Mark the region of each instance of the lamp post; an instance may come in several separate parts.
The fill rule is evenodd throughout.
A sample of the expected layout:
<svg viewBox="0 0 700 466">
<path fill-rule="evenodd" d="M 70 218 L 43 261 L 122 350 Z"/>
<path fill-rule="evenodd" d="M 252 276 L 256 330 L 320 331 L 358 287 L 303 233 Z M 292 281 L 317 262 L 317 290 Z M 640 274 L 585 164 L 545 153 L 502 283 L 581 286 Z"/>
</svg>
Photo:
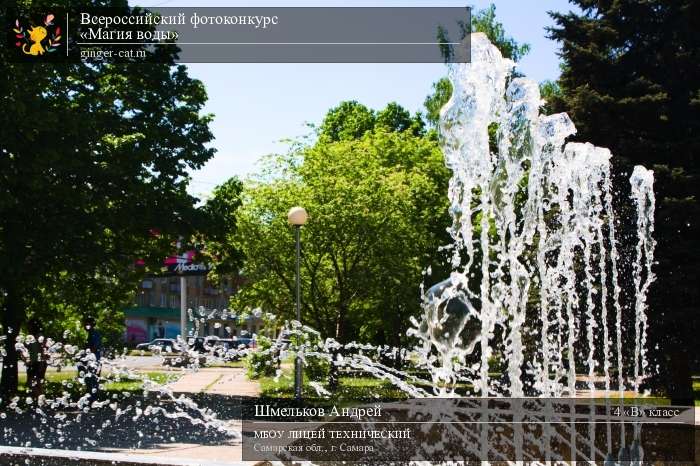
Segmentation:
<svg viewBox="0 0 700 466">
<path fill-rule="evenodd" d="M 300 306 L 300 249 L 300 234 L 301 226 L 305 224 L 308 219 L 308 215 L 305 209 L 301 207 L 292 207 L 288 213 L 288 221 L 295 229 L 296 251 L 296 320 L 301 323 Z M 301 356 L 298 351 L 301 346 L 300 336 L 297 333 L 297 354 L 295 360 L 295 398 L 300 401 L 302 394 L 302 365 Z"/>
</svg>

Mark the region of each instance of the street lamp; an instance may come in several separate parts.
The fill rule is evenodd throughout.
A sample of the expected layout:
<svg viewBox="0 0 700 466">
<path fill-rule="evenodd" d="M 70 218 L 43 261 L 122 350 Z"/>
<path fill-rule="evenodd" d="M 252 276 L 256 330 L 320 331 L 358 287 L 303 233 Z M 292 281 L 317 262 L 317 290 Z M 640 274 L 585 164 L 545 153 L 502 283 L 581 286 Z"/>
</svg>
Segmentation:
<svg viewBox="0 0 700 466">
<path fill-rule="evenodd" d="M 296 320 L 301 323 L 300 306 L 300 232 L 301 226 L 305 224 L 308 219 L 308 215 L 305 209 L 297 206 L 290 209 L 287 216 L 289 224 L 295 228 L 296 250 Z M 295 398 L 300 401 L 302 394 L 302 365 L 301 356 L 299 352 L 300 344 L 300 335 L 297 333 L 297 355 L 295 361 Z"/>
</svg>

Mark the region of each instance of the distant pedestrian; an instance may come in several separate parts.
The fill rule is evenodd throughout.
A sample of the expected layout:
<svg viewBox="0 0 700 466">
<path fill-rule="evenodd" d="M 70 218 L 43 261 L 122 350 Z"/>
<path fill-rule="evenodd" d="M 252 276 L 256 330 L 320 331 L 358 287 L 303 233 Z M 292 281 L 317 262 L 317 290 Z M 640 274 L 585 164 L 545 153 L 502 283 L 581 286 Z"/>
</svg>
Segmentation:
<svg viewBox="0 0 700 466">
<path fill-rule="evenodd" d="M 91 317 L 84 319 L 84 326 L 88 334 L 86 345 L 86 350 L 89 350 L 82 360 L 82 367 L 79 367 L 79 371 L 83 372 L 85 383 L 92 400 L 96 398 L 99 386 L 99 380 L 101 369 L 102 338 L 101 334 L 97 329 L 95 319 Z"/>
<path fill-rule="evenodd" d="M 27 346 L 29 357 L 26 368 L 27 374 L 27 382 L 29 391 L 32 397 L 37 398 L 43 394 L 45 377 L 47 366 L 46 356 L 43 336 L 41 335 L 42 331 L 40 321 L 33 317 L 28 323 L 28 332 L 33 338 Z"/>
</svg>

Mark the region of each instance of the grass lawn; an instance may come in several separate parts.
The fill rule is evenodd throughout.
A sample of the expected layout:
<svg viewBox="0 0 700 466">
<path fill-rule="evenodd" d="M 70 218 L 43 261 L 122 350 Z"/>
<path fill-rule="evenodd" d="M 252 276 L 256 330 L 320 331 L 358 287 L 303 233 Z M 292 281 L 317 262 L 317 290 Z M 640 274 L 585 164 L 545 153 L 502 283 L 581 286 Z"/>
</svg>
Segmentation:
<svg viewBox="0 0 700 466">
<path fill-rule="evenodd" d="M 207 366 L 205 367 L 224 368 L 245 368 L 246 364 L 244 359 L 240 359 L 236 361 L 228 361 L 219 363 L 207 364 Z"/>
<path fill-rule="evenodd" d="M 128 351 L 127 355 L 130 356 L 151 356 L 154 354 L 150 351 L 146 350 L 140 350 L 132 349 Z"/>
<path fill-rule="evenodd" d="M 386 381 L 370 377 L 341 376 L 338 389 L 329 397 L 318 393 L 305 377 L 303 387 L 303 395 L 305 399 L 317 400 L 331 399 L 340 400 L 405 399 L 408 395 Z M 258 378 L 260 384 L 262 396 L 278 398 L 293 398 L 294 392 L 293 370 L 291 365 L 285 365 L 281 376 L 276 380 L 270 376 Z M 646 403 L 661 405 L 669 404 L 670 400 L 653 396 L 643 401 L 635 397 L 624 397 L 623 404 L 633 404 Z M 700 377 L 694 375 L 693 382 L 694 404 L 700 407 Z M 457 392 L 464 390 L 468 391 L 471 386 L 457 386 Z M 327 390 L 327 380 L 320 383 L 323 388 Z M 430 390 L 430 386 L 422 386 L 425 390 Z"/>
<path fill-rule="evenodd" d="M 216 361 L 206 365 L 209 367 L 219 367 L 224 368 L 228 367 L 235 368 L 245 368 L 245 362 L 244 357 L 236 361 Z M 129 356 L 161 356 L 176 357 L 176 354 L 155 354 L 149 351 L 145 350 L 140 350 L 132 349 L 126 354 Z"/>
<path fill-rule="evenodd" d="M 72 369 L 71 370 L 55 371 L 47 371 L 44 392 L 47 398 L 53 398 L 62 395 L 64 391 L 74 394 L 81 394 L 86 388 L 77 381 L 77 371 Z M 122 392 L 141 393 L 143 388 L 143 384 L 142 380 L 136 379 L 122 379 L 118 381 L 109 381 L 103 384 L 102 391 L 112 393 Z M 177 372 L 158 372 L 155 371 L 143 373 L 147 378 L 159 384 L 169 383 L 178 379 L 181 374 Z M 27 381 L 26 372 L 19 374 L 19 390 L 26 393 L 27 389 Z"/>
<path fill-rule="evenodd" d="M 143 382 L 138 379 L 121 379 L 123 380 L 107 382 L 104 386 L 104 390 L 110 392 L 122 392 L 127 391 L 141 393 L 143 386 Z M 146 376 L 146 378 L 158 384 L 164 384 L 176 381 L 182 374 L 178 372 L 157 372 L 148 372 L 141 374 Z"/>
<path fill-rule="evenodd" d="M 334 400 L 352 400 L 403 399 L 408 398 L 407 394 L 398 389 L 386 381 L 369 377 L 340 376 L 338 389 L 330 396 Z M 283 373 L 276 381 L 274 377 L 261 377 L 259 380 L 262 396 L 280 398 L 294 398 L 294 382 L 292 370 L 283 369 Z M 303 397 L 308 400 L 324 400 L 330 398 L 321 394 L 310 384 L 306 377 L 303 386 Z M 327 390 L 327 379 L 319 384 Z"/>
</svg>

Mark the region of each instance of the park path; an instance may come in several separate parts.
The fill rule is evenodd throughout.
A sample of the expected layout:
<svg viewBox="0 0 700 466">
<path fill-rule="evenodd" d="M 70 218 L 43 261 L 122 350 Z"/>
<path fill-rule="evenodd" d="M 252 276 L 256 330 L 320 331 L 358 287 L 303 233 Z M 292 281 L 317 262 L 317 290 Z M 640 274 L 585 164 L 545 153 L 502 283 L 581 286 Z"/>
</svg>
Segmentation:
<svg viewBox="0 0 700 466">
<path fill-rule="evenodd" d="M 203 368 L 195 372 L 188 372 L 183 375 L 176 381 L 170 384 L 169 387 L 173 392 L 186 393 L 202 393 L 232 396 L 240 396 L 255 397 L 260 395 L 260 388 L 257 381 L 248 380 L 244 368 Z"/>
<path fill-rule="evenodd" d="M 154 448 L 143 449 L 111 450 L 129 457 L 139 458 L 151 465 L 164 464 L 219 465 L 241 465 L 241 438 L 235 438 L 227 441 L 220 445 L 204 445 L 192 443 L 170 443 L 158 445 Z M 202 368 L 195 372 L 187 372 L 168 386 L 176 393 L 199 394 L 203 393 L 215 395 L 254 397 L 259 396 L 260 388 L 257 381 L 247 380 L 245 368 Z M 226 422 L 231 429 L 241 432 L 241 419 L 231 419 Z"/>
</svg>

